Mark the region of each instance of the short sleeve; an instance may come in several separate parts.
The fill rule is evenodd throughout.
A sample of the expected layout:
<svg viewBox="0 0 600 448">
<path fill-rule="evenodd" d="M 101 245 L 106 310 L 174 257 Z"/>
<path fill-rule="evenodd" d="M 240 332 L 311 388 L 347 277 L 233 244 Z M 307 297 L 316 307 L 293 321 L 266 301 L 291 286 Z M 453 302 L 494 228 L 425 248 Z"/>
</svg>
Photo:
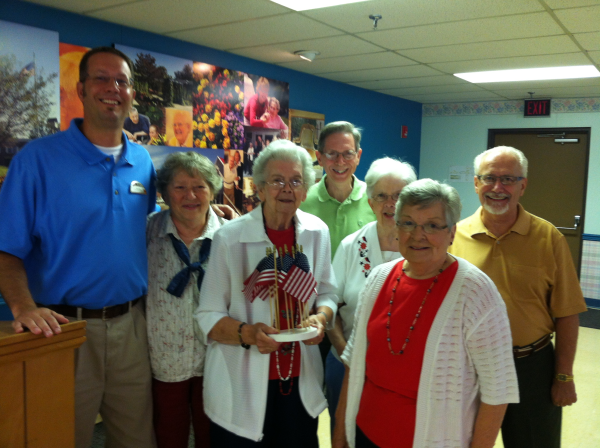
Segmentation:
<svg viewBox="0 0 600 448">
<path fill-rule="evenodd" d="M 36 236 L 36 207 L 40 205 L 40 199 L 37 194 L 37 181 L 35 173 L 35 166 L 29 166 L 23 153 L 16 156 L 11 162 L 7 175 L 0 192 L 0 242 L 0 251 L 6 252 L 22 259 L 30 253 L 35 243 Z"/>
</svg>

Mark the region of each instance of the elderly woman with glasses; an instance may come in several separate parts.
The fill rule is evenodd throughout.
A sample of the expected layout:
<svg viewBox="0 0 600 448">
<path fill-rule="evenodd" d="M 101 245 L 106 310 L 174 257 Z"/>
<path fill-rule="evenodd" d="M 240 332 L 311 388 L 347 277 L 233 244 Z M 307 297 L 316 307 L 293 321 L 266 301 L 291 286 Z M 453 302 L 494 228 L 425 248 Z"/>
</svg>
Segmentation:
<svg viewBox="0 0 600 448">
<path fill-rule="evenodd" d="M 200 289 L 211 248 L 211 238 L 223 222 L 211 208 L 210 203 L 222 186 L 222 181 L 213 163 L 207 158 L 194 152 L 177 152 L 168 156 L 157 174 L 157 189 L 162 195 L 169 209 L 150 216 L 147 225 L 147 246 L 149 266 L 149 282 L 146 308 L 149 348 L 153 378 L 154 422 L 158 446 L 187 448 L 191 421 L 193 425 L 197 447 L 208 445 L 209 423 L 203 409 L 203 372 L 206 347 L 194 318 L 194 312 L 199 303 Z"/>
<path fill-rule="evenodd" d="M 334 329 L 326 332 L 333 346 L 326 359 L 325 379 L 326 383 L 326 394 L 329 406 L 332 434 L 335 423 L 335 413 L 345 370 L 340 358 L 352 331 L 359 292 L 364 286 L 371 272 L 380 264 L 399 258 L 395 221 L 395 204 L 403 187 L 418 179 L 412 165 L 387 157 L 373 161 L 365 177 L 368 202 L 376 217 L 376 221 L 371 222 L 342 240 L 332 262 L 338 286 L 337 293 L 339 300 L 338 306 L 339 310 Z"/>
<path fill-rule="evenodd" d="M 342 358 L 348 366 L 337 411 L 333 447 L 342 447 L 493 447 L 508 403 L 518 401 L 518 389 L 512 353 L 511 335 L 505 305 L 495 286 L 485 274 L 465 260 L 449 255 L 447 251 L 454 238 L 462 206 L 455 188 L 424 178 L 407 186 L 400 193 L 395 213 L 399 250 L 404 259 L 383 264 L 373 271 L 360 295 L 355 317 L 355 325 Z"/>
<path fill-rule="evenodd" d="M 277 140 L 262 151 L 254 163 L 254 180 L 262 204 L 248 214 L 225 225 L 215 235 L 211 258 L 201 292 L 201 300 L 196 315 L 208 345 L 205 370 L 205 410 L 211 421 L 211 447 L 244 447 L 248 446 L 275 447 L 318 447 L 317 418 L 327 405 L 322 389 L 323 371 L 317 344 L 322 340 L 326 324 L 332 324 L 337 307 L 334 276 L 330 261 L 330 242 L 327 228 L 321 220 L 298 209 L 314 179 L 311 159 L 305 150 L 286 140 Z M 272 253 L 274 249 L 279 251 L 281 259 L 294 259 L 294 267 L 300 266 L 298 260 L 303 260 L 299 284 L 308 287 L 305 305 L 299 306 L 296 293 L 285 289 L 286 271 L 291 277 L 293 268 L 279 266 L 275 275 Z M 270 336 L 279 333 L 273 322 L 274 318 L 279 320 L 279 328 L 283 330 L 307 323 L 317 328 L 316 336 L 302 342 L 277 342 Z M 266 300 L 257 285 L 261 282 L 268 293 Z M 277 288 L 278 305 L 273 306 L 274 288 Z M 299 249 L 290 257 L 291 247 Z"/>
</svg>

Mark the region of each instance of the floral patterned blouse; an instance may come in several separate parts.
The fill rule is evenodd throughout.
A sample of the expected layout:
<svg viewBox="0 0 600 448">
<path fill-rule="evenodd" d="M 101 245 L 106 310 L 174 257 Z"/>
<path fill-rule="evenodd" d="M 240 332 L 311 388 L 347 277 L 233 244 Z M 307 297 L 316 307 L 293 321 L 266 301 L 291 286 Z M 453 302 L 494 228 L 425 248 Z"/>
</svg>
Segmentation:
<svg viewBox="0 0 600 448">
<path fill-rule="evenodd" d="M 167 288 L 174 276 L 186 267 L 177 254 L 170 239 L 169 233 L 181 240 L 171 218 L 169 209 L 149 216 L 147 224 L 148 279 L 148 293 L 146 309 L 149 348 L 153 378 L 165 382 L 180 382 L 196 376 L 202 376 L 204 367 L 205 345 L 201 342 L 202 338 L 198 324 L 193 318 L 193 314 L 199 304 L 199 292 L 197 284 L 197 273 L 191 273 L 189 281 L 181 297 L 176 297 L 167 292 Z M 209 208 L 209 218 L 203 234 L 188 247 L 192 263 L 198 261 L 200 248 L 205 238 L 212 238 L 214 233 L 224 222 Z M 205 269 L 208 260 L 201 266 Z"/>
</svg>

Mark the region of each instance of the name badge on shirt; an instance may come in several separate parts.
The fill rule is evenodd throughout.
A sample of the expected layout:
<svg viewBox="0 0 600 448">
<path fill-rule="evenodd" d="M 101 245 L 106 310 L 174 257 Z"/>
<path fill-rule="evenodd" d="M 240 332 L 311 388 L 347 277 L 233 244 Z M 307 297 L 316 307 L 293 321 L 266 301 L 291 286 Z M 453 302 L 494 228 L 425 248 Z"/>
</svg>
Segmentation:
<svg viewBox="0 0 600 448">
<path fill-rule="evenodd" d="M 141 182 L 137 181 L 132 181 L 130 185 L 130 193 L 135 194 L 140 194 L 145 195 L 148 193 L 147 192 L 144 186 Z"/>
</svg>

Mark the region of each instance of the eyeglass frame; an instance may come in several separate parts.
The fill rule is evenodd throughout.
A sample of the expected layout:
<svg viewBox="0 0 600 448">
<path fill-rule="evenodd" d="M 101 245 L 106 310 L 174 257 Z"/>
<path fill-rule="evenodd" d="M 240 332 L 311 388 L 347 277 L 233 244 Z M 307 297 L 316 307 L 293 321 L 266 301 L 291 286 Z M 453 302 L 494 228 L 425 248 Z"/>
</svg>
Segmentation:
<svg viewBox="0 0 600 448">
<path fill-rule="evenodd" d="M 305 181 L 298 179 L 291 179 L 293 180 L 286 181 L 282 180 L 278 181 L 265 181 L 264 183 L 272 188 L 276 190 L 282 190 L 289 184 L 291 190 L 295 191 L 300 189 L 306 185 Z M 301 182 L 296 186 L 293 185 L 292 182 Z"/>
<path fill-rule="evenodd" d="M 372 198 L 375 202 L 382 203 L 387 202 L 391 197 L 395 203 L 396 202 L 397 202 L 399 198 L 400 192 L 389 195 L 385 193 L 380 193 L 374 196 L 371 196 L 371 200 Z M 382 199 L 376 199 L 379 197 L 385 197 Z"/>
<path fill-rule="evenodd" d="M 126 86 L 119 85 L 123 82 L 123 79 L 119 79 L 115 76 L 98 75 L 92 76 L 87 73 L 83 81 L 84 82 L 89 79 L 94 83 L 101 84 L 105 85 L 111 82 L 112 79 L 114 85 L 119 89 L 128 89 L 133 88 L 134 82 L 132 78 L 128 78 Z"/>
<path fill-rule="evenodd" d="M 486 175 L 477 175 L 478 180 L 485 185 L 495 185 L 499 179 L 503 186 L 510 186 L 514 185 L 519 182 L 526 178 L 522 176 L 511 176 L 505 175 L 501 176 L 497 176 L 490 174 Z M 487 182 L 481 179 L 486 177 L 495 179 L 492 182 Z M 508 183 L 504 182 L 508 180 Z"/>
<path fill-rule="evenodd" d="M 407 233 L 411 233 L 415 231 L 419 227 L 421 227 L 425 233 L 429 235 L 436 234 L 450 227 L 448 224 L 438 227 L 438 225 L 434 223 L 418 224 L 414 223 L 411 225 L 415 226 L 410 230 L 406 230 L 406 224 L 402 224 L 402 223 L 396 220 L 396 226 L 401 230 Z M 426 226 L 436 226 L 435 229 L 427 230 Z"/>
<path fill-rule="evenodd" d="M 342 153 L 343 152 L 332 151 L 328 152 L 322 151 L 321 154 L 330 161 L 337 161 L 340 155 L 344 160 L 348 161 L 353 160 L 357 157 L 358 153 L 359 152 L 355 151 L 350 150 Z"/>
</svg>

